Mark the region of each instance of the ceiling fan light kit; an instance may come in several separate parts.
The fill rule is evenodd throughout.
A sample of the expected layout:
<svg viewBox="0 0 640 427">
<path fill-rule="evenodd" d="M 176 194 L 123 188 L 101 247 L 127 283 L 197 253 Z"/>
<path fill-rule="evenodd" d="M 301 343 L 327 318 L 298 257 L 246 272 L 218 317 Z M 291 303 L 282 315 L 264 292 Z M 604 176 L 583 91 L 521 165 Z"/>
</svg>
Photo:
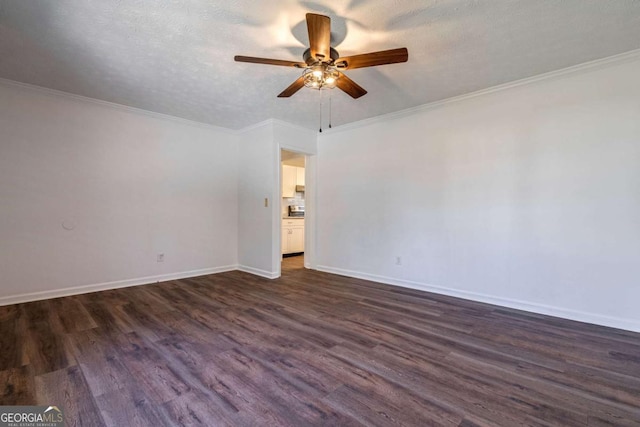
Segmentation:
<svg viewBox="0 0 640 427">
<path fill-rule="evenodd" d="M 304 70 L 303 75 L 304 86 L 320 90 L 323 89 L 331 89 L 335 88 L 340 75 L 336 68 L 325 64 L 321 64 L 313 67 L 309 67 Z"/>
<path fill-rule="evenodd" d="M 330 46 L 331 23 L 328 16 L 310 13 L 306 13 L 306 19 L 310 46 L 303 54 L 303 62 L 241 56 L 235 56 L 235 61 L 270 65 L 287 66 L 297 68 L 304 68 L 302 75 L 287 88 L 277 96 L 280 97 L 290 97 L 303 87 L 306 87 L 319 90 L 330 89 L 337 87 L 355 99 L 364 95 L 368 92 L 344 74 L 344 70 L 405 62 L 408 60 L 408 52 L 406 48 L 401 48 L 369 53 L 347 57 L 340 57 L 338 52 Z"/>
</svg>

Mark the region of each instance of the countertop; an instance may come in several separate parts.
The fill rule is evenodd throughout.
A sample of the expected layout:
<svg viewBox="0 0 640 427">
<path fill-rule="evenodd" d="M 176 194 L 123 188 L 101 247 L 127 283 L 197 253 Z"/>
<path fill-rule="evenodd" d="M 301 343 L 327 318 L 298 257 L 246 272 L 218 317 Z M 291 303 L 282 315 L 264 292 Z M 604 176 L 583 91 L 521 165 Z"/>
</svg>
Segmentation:
<svg viewBox="0 0 640 427">
<path fill-rule="evenodd" d="M 304 217 L 288 216 L 283 216 L 282 219 L 288 220 L 295 219 L 304 220 Z"/>
</svg>

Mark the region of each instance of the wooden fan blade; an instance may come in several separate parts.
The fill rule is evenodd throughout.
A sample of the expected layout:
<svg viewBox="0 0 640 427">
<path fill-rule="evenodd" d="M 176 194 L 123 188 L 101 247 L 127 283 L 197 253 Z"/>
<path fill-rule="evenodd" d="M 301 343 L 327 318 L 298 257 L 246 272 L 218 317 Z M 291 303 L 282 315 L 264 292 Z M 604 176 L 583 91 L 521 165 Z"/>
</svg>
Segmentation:
<svg viewBox="0 0 640 427">
<path fill-rule="evenodd" d="M 339 77 L 336 81 L 336 86 L 348 94 L 355 99 L 359 98 L 368 92 L 344 74 L 340 73 Z"/>
<path fill-rule="evenodd" d="M 299 68 L 305 68 L 307 63 L 301 62 L 289 61 L 283 60 L 263 58 L 252 57 L 244 56 L 235 56 L 234 60 L 238 62 L 242 62 L 251 63 L 272 65 L 283 66 L 287 66 Z"/>
<path fill-rule="evenodd" d="M 299 90 L 304 86 L 304 78 L 305 77 L 301 76 L 296 80 L 288 87 L 282 92 L 277 96 L 279 97 L 289 97 L 296 93 Z"/>
<path fill-rule="evenodd" d="M 308 31 L 310 46 L 310 53 L 312 57 L 322 61 L 328 61 L 330 58 L 330 18 L 327 16 L 309 13 L 307 13 L 306 16 Z"/>
<path fill-rule="evenodd" d="M 399 49 L 394 49 L 369 53 L 347 57 L 337 59 L 334 63 L 338 69 L 351 69 L 375 66 L 389 64 L 406 62 L 408 59 L 408 50 L 405 48 L 397 48 Z"/>
</svg>

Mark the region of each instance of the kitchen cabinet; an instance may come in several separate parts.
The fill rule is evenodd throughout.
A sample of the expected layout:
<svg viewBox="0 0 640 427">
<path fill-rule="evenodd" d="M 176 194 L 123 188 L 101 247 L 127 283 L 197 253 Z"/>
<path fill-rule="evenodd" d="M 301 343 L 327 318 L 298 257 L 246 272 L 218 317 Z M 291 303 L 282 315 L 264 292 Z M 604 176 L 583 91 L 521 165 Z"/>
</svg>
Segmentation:
<svg viewBox="0 0 640 427">
<path fill-rule="evenodd" d="M 283 165 L 282 168 L 282 198 L 291 198 L 295 196 L 295 188 L 297 184 L 297 169 L 299 168 L 293 166 Z"/>
<path fill-rule="evenodd" d="M 300 227 L 295 227 L 291 228 L 291 234 L 289 234 L 289 253 L 295 253 L 304 252 L 304 226 Z"/>
<path fill-rule="evenodd" d="M 305 181 L 304 176 L 304 168 L 286 165 L 282 165 L 282 191 L 281 196 L 284 198 L 291 198 L 295 197 L 295 193 L 296 185 L 304 185 Z"/>
<path fill-rule="evenodd" d="M 283 219 L 281 231 L 281 244 L 282 254 L 299 253 L 304 251 L 304 218 L 295 218 L 293 219 Z"/>
<path fill-rule="evenodd" d="M 296 183 L 298 185 L 305 185 L 305 168 L 299 167 L 297 167 L 296 170 L 296 178 L 297 176 Z"/>
</svg>

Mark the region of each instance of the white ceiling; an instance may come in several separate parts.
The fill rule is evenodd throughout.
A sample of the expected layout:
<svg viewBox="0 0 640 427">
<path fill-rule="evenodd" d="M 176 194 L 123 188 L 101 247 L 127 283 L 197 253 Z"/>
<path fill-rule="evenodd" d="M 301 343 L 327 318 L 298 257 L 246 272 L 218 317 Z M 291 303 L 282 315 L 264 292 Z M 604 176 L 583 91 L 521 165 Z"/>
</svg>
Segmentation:
<svg viewBox="0 0 640 427">
<path fill-rule="evenodd" d="M 246 0 L 223 1 L 201 0 L 0 0 L 0 77 L 229 128 L 238 129 L 273 117 L 313 129 L 318 128 L 319 92 L 305 88 L 291 98 L 280 99 L 275 96 L 299 76 L 299 69 L 233 62 L 234 54 L 299 61 L 308 41 L 303 16 L 310 11 L 331 16 L 334 45 L 342 56 L 407 46 L 409 53 L 408 63 L 353 70 L 346 73 L 370 93 L 355 101 L 337 89 L 331 91 L 334 126 L 455 96 L 542 73 L 640 48 L 640 0 L 429 0 L 383 1 L 361 0 L 340 1 Z"/>
</svg>

